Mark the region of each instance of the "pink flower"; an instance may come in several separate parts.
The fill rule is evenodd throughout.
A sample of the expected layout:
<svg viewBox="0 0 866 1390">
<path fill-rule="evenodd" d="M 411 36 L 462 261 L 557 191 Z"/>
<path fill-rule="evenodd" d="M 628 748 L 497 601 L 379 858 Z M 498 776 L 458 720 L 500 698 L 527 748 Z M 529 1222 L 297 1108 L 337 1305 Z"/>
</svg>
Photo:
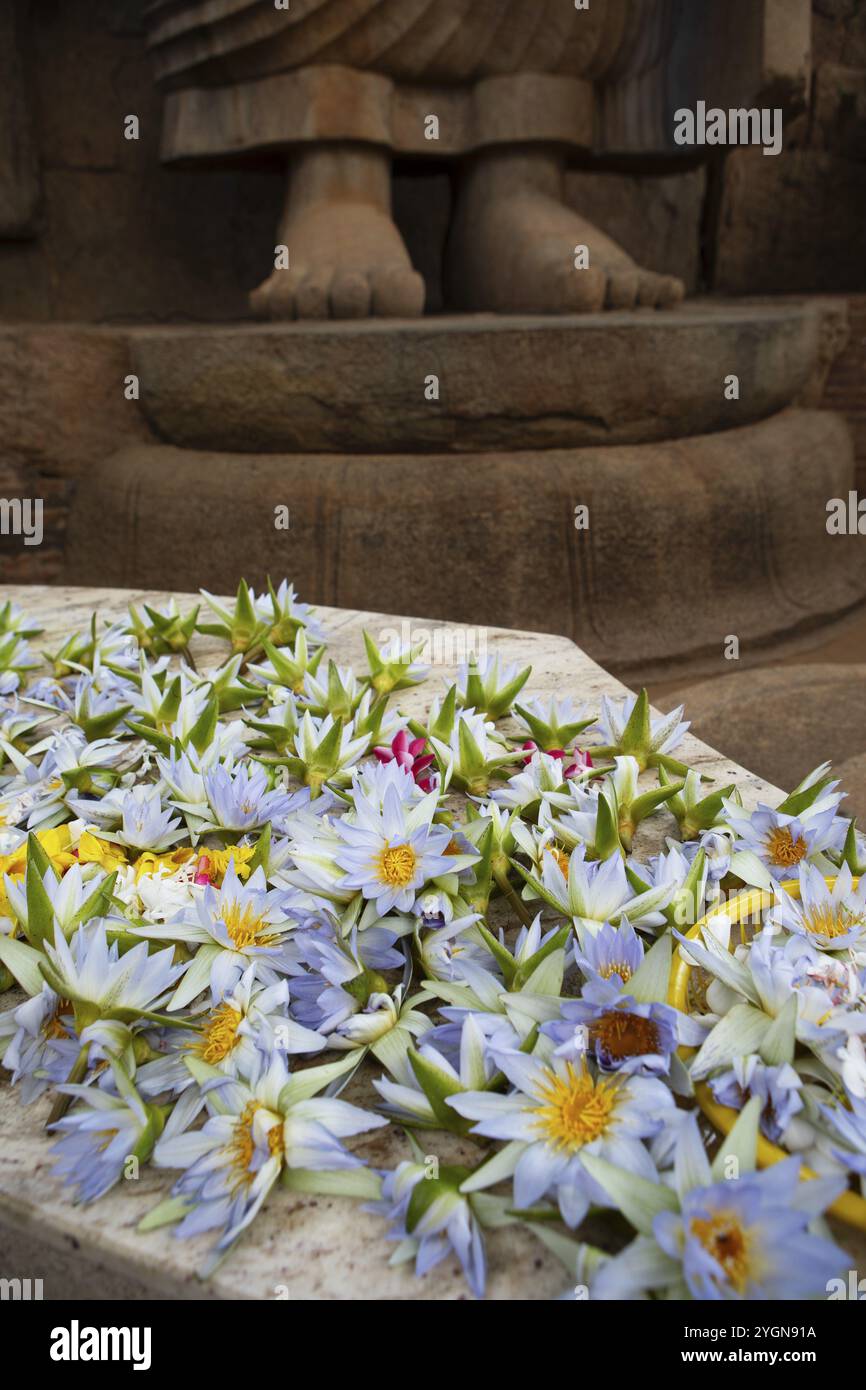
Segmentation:
<svg viewBox="0 0 866 1390">
<path fill-rule="evenodd" d="M 411 773 L 417 785 L 424 791 L 430 791 L 433 785 L 431 779 L 421 776 L 434 762 L 433 754 L 425 754 L 426 740 L 420 737 L 410 740 L 407 730 L 401 730 L 394 738 L 390 748 L 376 746 L 373 751 L 377 759 L 382 763 L 395 761 L 403 768 Z"/>
<path fill-rule="evenodd" d="M 548 756 L 564 761 L 570 757 L 574 759 L 563 771 L 565 780 L 576 776 L 586 769 L 594 766 L 590 754 L 579 750 L 576 745 L 570 754 L 561 749 L 554 749 L 544 750 Z M 521 747 L 526 751 L 525 764 L 529 763 L 535 752 L 539 751 L 537 745 L 531 740 L 526 740 Z"/>
</svg>

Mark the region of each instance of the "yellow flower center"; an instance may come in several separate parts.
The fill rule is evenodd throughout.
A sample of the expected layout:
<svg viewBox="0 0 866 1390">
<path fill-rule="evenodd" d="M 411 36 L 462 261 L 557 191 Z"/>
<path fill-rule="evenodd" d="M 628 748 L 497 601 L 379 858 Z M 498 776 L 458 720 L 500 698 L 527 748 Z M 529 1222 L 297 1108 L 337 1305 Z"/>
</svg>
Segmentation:
<svg viewBox="0 0 866 1390">
<path fill-rule="evenodd" d="M 255 1175 L 250 1168 L 255 1148 L 252 1131 L 254 1117 L 260 1106 L 258 1102 L 251 1101 L 247 1105 L 235 1124 L 231 1139 L 227 1147 L 231 1164 L 235 1172 L 234 1188 L 251 1185 Z"/>
<path fill-rule="evenodd" d="M 222 1003 L 212 1011 L 196 1049 L 207 1064 L 215 1065 L 224 1060 L 236 1045 L 237 1037 L 237 1030 L 243 1015 L 227 1003 Z"/>
<path fill-rule="evenodd" d="M 799 835 L 795 841 L 789 827 L 777 827 L 768 834 L 767 843 L 770 860 L 775 865 L 785 867 L 793 867 L 802 861 L 806 856 L 808 851 L 805 840 Z"/>
<path fill-rule="evenodd" d="M 740 1295 L 745 1292 L 749 1280 L 750 1268 L 750 1236 L 742 1227 L 736 1214 L 732 1212 L 721 1212 L 706 1220 L 695 1218 L 690 1222 L 690 1232 L 723 1269 L 731 1285 Z"/>
<path fill-rule="evenodd" d="M 567 880 L 569 872 L 570 857 L 568 853 L 556 845 L 549 845 L 545 847 L 545 852 L 549 854 L 554 858 L 563 874 Z"/>
<path fill-rule="evenodd" d="M 540 1092 L 541 1105 L 529 1108 L 537 1115 L 536 1125 L 554 1147 L 571 1151 L 576 1151 L 604 1134 L 612 1123 L 617 1100 L 618 1083 L 614 1080 L 593 1080 L 584 1064 L 578 1073 L 569 1061 L 565 1077 L 550 1069 L 546 1069 L 546 1081 Z"/>
<path fill-rule="evenodd" d="M 272 1157 L 277 1157 L 282 1161 L 285 1155 L 284 1132 L 284 1128 L 282 1123 L 278 1122 L 268 1131 L 268 1143 L 270 1152 Z"/>
<path fill-rule="evenodd" d="M 235 1174 L 233 1186 L 234 1190 L 251 1185 L 257 1175 L 251 1167 L 255 1149 L 255 1143 L 253 1137 L 253 1125 L 256 1113 L 262 1108 L 261 1103 L 253 1100 L 248 1103 L 236 1122 L 231 1139 L 227 1147 L 230 1162 Z M 282 1161 L 284 1154 L 283 1123 L 278 1117 L 276 1122 L 267 1133 L 268 1146 L 272 1157 L 277 1157 Z"/>
<path fill-rule="evenodd" d="M 387 845 L 376 858 L 376 873 L 380 882 L 391 887 L 404 887 L 410 883 L 414 875 L 417 859 L 415 852 L 409 844 L 392 846 Z"/>
<path fill-rule="evenodd" d="M 62 1015 L 72 1013 L 72 1003 L 67 999 L 58 999 L 52 1014 L 42 1023 L 42 1032 L 46 1039 L 60 1039 L 70 1037 L 69 1033 L 62 1021 Z"/>
<path fill-rule="evenodd" d="M 862 914 L 856 914 L 844 907 L 833 908 L 826 905 L 803 913 L 803 922 L 809 932 L 832 939 L 844 935 L 854 927 L 863 925 L 864 919 Z"/>
<path fill-rule="evenodd" d="M 598 974 L 605 979 L 609 979 L 615 975 L 619 976 L 623 983 L 627 983 L 630 979 L 633 973 L 631 967 L 624 961 L 612 961 L 599 969 Z"/>
<path fill-rule="evenodd" d="M 254 906 L 250 904 L 243 906 L 235 901 L 225 907 L 221 914 L 221 919 L 234 946 L 241 951 L 255 943 L 264 944 L 267 938 L 258 939 L 265 920 L 262 914 L 256 912 Z"/>
</svg>

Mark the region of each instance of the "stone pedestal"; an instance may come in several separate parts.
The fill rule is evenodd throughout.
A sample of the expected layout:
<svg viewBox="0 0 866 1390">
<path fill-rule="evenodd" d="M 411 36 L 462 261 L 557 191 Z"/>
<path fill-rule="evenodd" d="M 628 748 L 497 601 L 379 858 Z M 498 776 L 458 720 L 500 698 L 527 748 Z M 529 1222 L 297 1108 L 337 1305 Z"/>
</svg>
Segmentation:
<svg viewBox="0 0 866 1390">
<path fill-rule="evenodd" d="M 808 640 L 813 629 L 853 609 L 866 596 L 866 561 L 857 537 L 828 536 L 826 503 L 856 486 L 850 437 L 840 417 L 814 408 L 845 329 L 837 305 L 791 301 L 778 304 L 691 304 L 669 314 L 625 313 L 554 319 L 471 317 L 404 322 L 139 329 L 128 337 L 129 369 L 140 379 L 140 420 L 148 434 L 82 471 L 70 523 L 68 576 L 81 583 L 204 585 L 214 590 L 287 572 L 314 602 L 411 610 L 420 615 L 566 634 L 628 679 L 717 667 L 727 636 L 738 636 L 744 665 Z M 727 399 L 725 382 L 738 377 L 739 398 Z"/>
</svg>

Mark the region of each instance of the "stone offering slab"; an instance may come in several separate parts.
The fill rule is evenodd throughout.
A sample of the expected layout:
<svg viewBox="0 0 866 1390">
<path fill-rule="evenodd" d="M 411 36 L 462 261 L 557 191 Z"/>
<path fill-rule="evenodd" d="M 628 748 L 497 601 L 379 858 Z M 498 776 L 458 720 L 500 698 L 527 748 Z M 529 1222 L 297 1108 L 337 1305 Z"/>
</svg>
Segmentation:
<svg viewBox="0 0 866 1390">
<path fill-rule="evenodd" d="M 271 1299 L 460 1299 L 469 1297 L 456 1260 L 447 1260 L 419 1281 L 409 1266 L 389 1268 L 385 1224 L 349 1200 L 297 1194 L 275 1188 L 265 1210 L 225 1264 L 203 1285 L 194 1274 L 208 1244 L 207 1237 L 181 1242 L 165 1230 L 139 1236 L 135 1226 L 170 1188 L 171 1175 L 152 1168 L 90 1207 L 73 1207 L 52 1172 L 44 1126 L 49 1107 L 45 1098 L 24 1109 L 0 1071 L 0 1276 L 42 1278 L 48 1298 Z M 531 688 L 539 696 L 570 694 L 596 708 L 602 695 L 621 697 L 627 690 L 565 638 L 535 633 L 489 629 L 487 650 L 532 668 Z M 168 594 L 105 589 L 14 587 L 5 592 L 46 629 L 35 647 L 51 650 L 65 635 L 88 624 L 94 608 L 111 620 L 124 616 L 129 602 L 164 603 Z M 558 1263 L 525 1229 L 506 1229 L 491 1237 L 488 1297 L 499 1299 L 545 1299 L 558 1296 L 568 1284 Z M 338 662 L 363 664 L 363 629 L 375 636 L 386 628 L 460 631 L 460 626 L 372 613 L 322 608 L 318 610 L 329 636 L 329 650 Z M 736 781 L 748 806 L 777 790 L 688 735 L 681 756 L 717 784 Z M 356 1148 L 375 1166 L 391 1166 L 410 1153 L 401 1130 L 391 1127 L 362 1138 Z M 426 684 L 399 695 L 399 707 L 415 715 L 425 711 L 435 691 L 454 676 L 453 667 L 436 666 Z M 674 824 L 660 817 L 647 824 L 639 855 L 651 853 Z M 436 1152 L 448 1161 L 464 1161 L 472 1146 L 436 1133 Z M 347 1098 L 375 1102 L 369 1077 L 378 1073 L 371 1063 L 346 1091 Z M 199 667 L 218 658 L 218 644 L 202 638 L 193 645 Z M 177 595 L 184 612 L 194 600 L 188 595 Z"/>
</svg>

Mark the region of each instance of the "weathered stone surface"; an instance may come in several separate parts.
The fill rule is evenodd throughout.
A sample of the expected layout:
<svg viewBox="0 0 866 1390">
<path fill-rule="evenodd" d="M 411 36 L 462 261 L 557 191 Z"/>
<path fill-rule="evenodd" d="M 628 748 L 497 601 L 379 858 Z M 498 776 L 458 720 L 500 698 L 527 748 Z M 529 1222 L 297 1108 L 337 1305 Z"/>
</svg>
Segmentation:
<svg viewBox="0 0 866 1390">
<path fill-rule="evenodd" d="M 31 524 L 35 518 L 33 509 L 38 501 L 41 505 L 42 539 L 38 545 L 27 544 L 24 536 L 0 535 L 0 587 L 13 583 L 57 583 L 63 580 L 65 533 L 73 484 L 67 479 L 51 476 L 15 461 L 0 450 L 0 498 L 7 500 L 17 499 L 30 506 L 29 516 Z"/>
<path fill-rule="evenodd" d="M 843 356 L 849 345 L 852 333 L 849 311 L 849 300 L 847 296 L 820 296 L 809 301 L 819 317 L 820 325 L 818 353 L 813 375 L 793 404 L 813 409 L 821 405 L 828 406 L 825 398 L 829 376 L 839 358 Z M 781 298 L 775 302 L 783 303 Z"/>
<path fill-rule="evenodd" d="M 64 0 L 64 4 L 30 4 L 26 40 L 29 53 L 28 94 L 38 122 L 42 191 L 38 239 L 5 244 L 0 261 L 0 312 L 5 320 L 128 321 L 226 320 L 248 317 L 246 297 L 273 253 L 273 234 L 284 189 L 282 164 L 240 171 L 195 170 L 182 176 L 159 165 L 161 97 L 155 86 L 141 26 L 142 0 Z M 130 113 L 140 117 L 140 139 L 124 139 L 124 118 Z M 9 86 L 0 81 L 0 107 L 8 100 Z"/>
<path fill-rule="evenodd" d="M 849 159 L 866 159 L 866 68 L 851 68 L 833 64 L 823 64 L 815 75 L 813 106 L 813 143 Z"/>
<path fill-rule="evenodd" d="M 0 438 L 5 458 L 41 472 L 77 475 L 117 448 L 120 443 L 148 439 L 149 434 L 136 401 L 124 398 L 125 378 L 132 370 L 126 331 L 72 326 L 0 325 Z"/>
<path fill-rule="evenodd" d="M 853 815 L 858 796 L 865 816 L 866 810 L 866 665 L 814 665 L 776 667 L 731 674 L 682 688 L 659 702 L 668 709 L 684 700 L 694 733 L 701 738 L 711 737 L 738 759 L 747 755 L 754 769 L 767 779 L 790 791 L 816 764 L 831 759 L 846 791 L 851 773 L 852 803 L 844 805 Z M 845 764 L 854 752 L 853 764 Z"/>
<path fill-rule="evenodd" d="M 776 157 L 765 157 L 759 148 L 731 150 L 725 162 L 723 195 L 716 234 L 714 289 L 730 294 L 863 291 L 866 287 L 866 258 L 863 253 L 866 224 L 866 183 L 860 163 L 809 150 L 784 151 Z"/>
<path fill-rule="evenodd" d="M 20 0 L 8 0 L 0 11 L 0 239 L 32 236 L 35 232 L 40 191 L 37 155 L 30 102 L 24 79 L 23 31 L 27 11 Z"/>
<path fill-rule="evenodd" d="M 790 402 L 812 377 L 821 345 L 818 317 L 808 304 L 740 307 L 713 303 L 660 314 L 637 312 L 551 318 L 475 316 L 381 325 L 375 322 L 155 329 L 134 335 L 133 366 L 141 377 L 143 411 L 161 437 L 180 445 L 243 451 L 423 451 L 576 446 L 641 442 L 725 430 L 768 416 Z M 729 372 L 740 375 L 740 400 L 726 401 L 723 388 Z M 425 400 L 425 380 L 434 373 L 439 378 L 440 400 Z"/>
<path fill-rule="evenodd" d="M 641 265 L 657 273 L 678 276 L 691 294 L 698 288 L 700 273 L 701 223 L 706 186 L 706 173 L 703 167 L 686 172 L 657 177 L 608 172 L 593 173 L 582 170 L 571 171 L 566 178 L 567 199 L 570 205 L 612 237 Z"/>
<path fill-rule="evenodd" d="M 205 1285 L 194 1274 L 211 1242 L 209 1235 L 179 1242 L 165 1228 L 139 1236 L 135 1226 L 170 1190 L 171 1174 L 144 1166 L 137 1181 L 121 1183 L 96 1204 L 73 1206 L 48 1160 L 48 1140 L 43 1128 L 50 1104 L 45 1098 L 25 1109 L 0 1072 L 0 1276 L 46 1276 L 45 1297 L 70 1299 L 70 1278 L 77 1298 L 273 1299 L 281 1287 L 293 1299 L 464 1299 L 469 1297 L 456 1259 L 445 1259 L 422 1279 L 416 1279 L 411 1265 L 388 1267 L 387 1224 L 347 1199 L 303 1196 L 278 1188 L 234 1252 Z M 569 694 L 597 709 L 603 693 L 617 699 L 627 692 L 564 638 L 520 632 L 489 631 L 489 651 L 533 668 L 532 689 L 542 697 Z M 507 1228 L 489 1236 L 489 1299 L 552 1299 L 569 1287 L 562 1265 L 524 1228 Z M 10 595 L 46 627 L 45 644 L 51 651 L 67 633 L 88 623 L 94 606 L 108 618 L 124 617 L 128 601 L 165 602 L 166 593 L 20 589 Z M 362 633 L 417 622 L 381 613 L 326 610 L 320 614 L 336 661 L 364 665 Z M 774 788 L 688 735 L 681 754 L 716 786 L 735 780 L 747 806 L 777 795 Z M 394 1126 L 348 1143 L 374 1167 L 391 1168 L 411 1153 L 403 1132 Z M 462 1140 L 436 1133 L 431 1149 L 445 1163 L 477 1162 L 477 1151 Z M 659 848 L 666 822 L 662 817 L 641 827 L 636 849 L 642 860 Z M 380 1070 L 372 1064 L 350 1084 L 345 1097 L 369 1105 L 377 1103 L 369 1079 Z M 416 718 L 427 711 L 433 683 L 400 694 L 400 707 Z M 195 639 L 195 651 L 201 668 L 217 663 L 219 644 Z M 454 666 L 439 667 L 434 684 L 454 678 Z M 185 612 L 194 600 L 183 593 L 177 597 Z"/>
<path fill-rule="evenodd" d="M 847 759 L 836 767 L 835 771 L 848 795 L 845 804 L 845 812 L 857 818 L 861 830 L 866 824 L 866 752 Z"/>
<path fill-rule="evenodd" d="M 816 68 L 826 61 L 854 66 L 866 66 L 866 9 L 860 0 L 814 0 L 813 7 L 812 40 L 813 60 Z"/>
<path fill-rule="evenodd" d="M 316 601 L 363 607 L 412 607 L 419 615 L 446 612 L 459 621 L 562 631 L 618 672 L 670 672 L 670 663 L 718 654 L 728 633 L 739 634 L 744 656 L 854 606 L 866 594 L 866 555 L 860 538 L 826 535 L 826 498 L 846 495 L 853 476 L 850 444 L 843 421 L 824 411 L 790 411 L 761 424 L 708 437 L 644 446 L 514 453 L 390 456 L 220 454 L 162 447 L 133 447 L 104 462 L 82 479 L 71 519 L 67 572 L 76 582 L 157 583 L 170 570 L 177 583 L 231 589 L 242 573 L 252 580 L 289 571 L 305 595 Z M 276 506 L 290 508 L 290 530 L 275 530 Z M 575 508 L 589 507 L 589 530 L 575 529 Z"/>
<path fill-rule="evenodd" d="M 670 62 L 673 105 L 693 108 L 698 100 L 705 100 L 708 105 L 724 108 L 759 105 L 778 105 L 790 113 L 805 103 L 810 78 L 811 0 L 701 0 L 700 4 L 685 3 L 679 7 Z"/>
<path fill-rule="evenodd" d="M 823 401 L 825 407 L 842 413 L 848 421 L 853 438 L 857 471 L 857 484 L 862 494 L 866 494 L 866 295 L 848 297 L 847 302 L 849 330 L 848 341 L 830 369 Z"/>
</svg>

